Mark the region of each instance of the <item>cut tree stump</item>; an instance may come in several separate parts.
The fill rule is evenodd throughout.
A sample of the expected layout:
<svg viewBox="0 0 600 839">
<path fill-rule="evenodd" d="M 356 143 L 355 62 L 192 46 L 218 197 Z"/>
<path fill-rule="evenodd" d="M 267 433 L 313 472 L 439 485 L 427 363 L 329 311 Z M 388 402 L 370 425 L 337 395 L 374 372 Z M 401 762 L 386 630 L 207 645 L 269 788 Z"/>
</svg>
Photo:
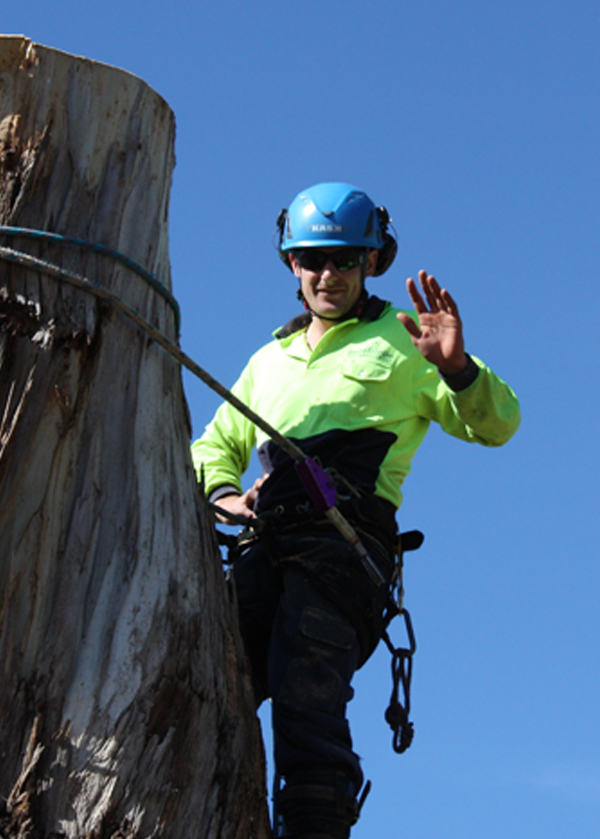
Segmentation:
<svg viewBox="0 0 600 839">
<path fill-rule="evenodd" d="M 231 598 L 223 576 L 214 530 L 196 483 L 189 452 L 190 427 L 178 364 L 107 303 L 52 276 L 0 259 L 0 834 L 7 839 L 166 837 L 170 839 L 265 839 L 268 835 L 263 748 Z M 4 36 L 0 38 L 0 224 L 41 230 L 100 244 L 122 252 L 170 287 L 168 244 L 168 199 L 174 160 L 174 118 L 166 102 L 138 78 L 124 71 L 34 44 L 24 37 Z M 148 283 L 109 257 L 80 248 L 0 235 L 0 246 L 23 251 L 101 283 L 173 340 L 177 340 L 173 308 Z"/>
</svg>

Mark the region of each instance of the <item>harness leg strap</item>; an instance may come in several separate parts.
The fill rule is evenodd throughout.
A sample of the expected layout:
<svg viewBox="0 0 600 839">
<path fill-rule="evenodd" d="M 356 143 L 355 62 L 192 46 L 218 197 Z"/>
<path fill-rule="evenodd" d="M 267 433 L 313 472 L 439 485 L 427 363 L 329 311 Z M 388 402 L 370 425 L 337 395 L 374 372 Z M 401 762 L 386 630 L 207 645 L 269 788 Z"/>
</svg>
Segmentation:
<svg viewBox="0 0 600 839">
<path fill-rule="evenodd" d="M 351 826 L 357 822 L 359 810 L 354 784 L 345 773 L 339 770 L 316 767 L 301 770 L 290 775 L 285 788 L 278 794 L 278 810 L 282 818 L 284 830 L 283 836 L 287 839 L 349 839 Z"/>
</svg>

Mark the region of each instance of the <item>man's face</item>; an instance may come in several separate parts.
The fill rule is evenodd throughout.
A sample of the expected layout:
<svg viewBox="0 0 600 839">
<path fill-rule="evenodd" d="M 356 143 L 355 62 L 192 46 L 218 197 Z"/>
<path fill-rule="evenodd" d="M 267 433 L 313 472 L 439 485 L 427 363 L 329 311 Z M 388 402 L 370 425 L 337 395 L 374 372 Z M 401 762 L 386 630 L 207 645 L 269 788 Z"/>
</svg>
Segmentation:
<svg viewBox="0 0 600 839">
<path fill-rule="evenodd" d="M 354 248 L 325 247 L 317 249 L 307 249 L 306 264 L 301 254 L 290 254 L 290 263 L 295 274 L 299 278 L 302 292 L 310 310 L 317 316 L 321 315 L 334 320 L 344 317 L 353 307 L 359 299 L 362 290 L 361 265 L 357 264 L 344 271 L 347 264 L 352 264 L 352 259 L 359 251 Z M 367 254 L 365 276 L 371 276 L 375 270 L 378 252 L 374 250 Z M 323 254 L 322 263 L 328 254 L 332 256 L 321 267 L 312 263 L 319 262 L 319 254 Z"/>
</svg>

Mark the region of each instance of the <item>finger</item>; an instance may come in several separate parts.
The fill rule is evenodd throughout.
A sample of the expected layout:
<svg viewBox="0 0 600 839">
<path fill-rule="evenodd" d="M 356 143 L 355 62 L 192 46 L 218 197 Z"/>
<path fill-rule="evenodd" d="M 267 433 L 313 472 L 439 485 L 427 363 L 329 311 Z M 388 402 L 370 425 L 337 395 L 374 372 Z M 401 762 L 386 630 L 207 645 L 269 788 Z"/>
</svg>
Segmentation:
<svg viewBox="0 0 600 839">
<path fill-rule="evenodd" d="M 437 293 L 437 283 L 434 277 L 427 274 L 427 271 L 419 271 L 419 281 L 420 283 L 428 303 L 430 311 L 435 312 L 439 309 L 439 301 Z"/>
<path fill-rule="evenodd" d="M 460 318 L 458 307 L 454 299 L 450 293 L 446 289 L 442 289 L 440 293 L 441 297 L 448 312 L 449 312 L 458 319 Z"/>
<path fill-rule="evenodd" d="M 256 514 L 253 508 L 254 503 L 256 499 L 256 495 L 252 495 L 248 492 L 241 497 L 242 504 L 241 502 L 240 507 L 240 514 L 251 518 L 255 518 Z"/>
<path fill-rule="evenodd" d="M 423 270 L 419 272 L 419 278 L 421 286 L 424 292 L 431 311 L 434 312 L 439 310 L 443 305 L 440 295 L 440 287 L 436 280 L 432 275 L 429 275 Z"/>
<path fill-rule="evenodd" d="M 427 312 L 427 307 L 421 295 L 418 290 L 415 282 L 413 278 L 408 278 L 406 282 L 406 288 L 416 311 L 419 313 Z"/>
</svg>

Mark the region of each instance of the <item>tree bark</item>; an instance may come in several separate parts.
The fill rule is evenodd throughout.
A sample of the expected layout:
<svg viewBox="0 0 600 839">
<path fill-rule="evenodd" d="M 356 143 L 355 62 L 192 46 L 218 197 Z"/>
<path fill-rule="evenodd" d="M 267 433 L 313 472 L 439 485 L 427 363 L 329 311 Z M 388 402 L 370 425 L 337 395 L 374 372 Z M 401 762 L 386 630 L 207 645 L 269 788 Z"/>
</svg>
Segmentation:
<svg viewBox="0 0 600 839">
<path fill-rule="evenodd" d="M 262 839 L 270 834 L 266 810 L 263 749 L 229 591 L 224 580 L 214 530 L 197 486 L 189 453 L 190 428 L 178 364 L 104 301 L 47 275 L 0 259 L 0 802 L 0 834 L 5 837 L 92 839 L 141 837 Z M 170 287 L 168 248 L 168 198 L 174 159 L 174 120 L 168 105 L 141 80 L 123 71 L 36 45 L 23 37 L 0 37 L 0 224 L 43 230 L 102 244 L 126 254 Z M 0 236 L 0 245 L 20 249 L 102 283 L 175 341 L 174 311 L 153 287 L 109 257 L 83 249 Z"/>
</svg>

